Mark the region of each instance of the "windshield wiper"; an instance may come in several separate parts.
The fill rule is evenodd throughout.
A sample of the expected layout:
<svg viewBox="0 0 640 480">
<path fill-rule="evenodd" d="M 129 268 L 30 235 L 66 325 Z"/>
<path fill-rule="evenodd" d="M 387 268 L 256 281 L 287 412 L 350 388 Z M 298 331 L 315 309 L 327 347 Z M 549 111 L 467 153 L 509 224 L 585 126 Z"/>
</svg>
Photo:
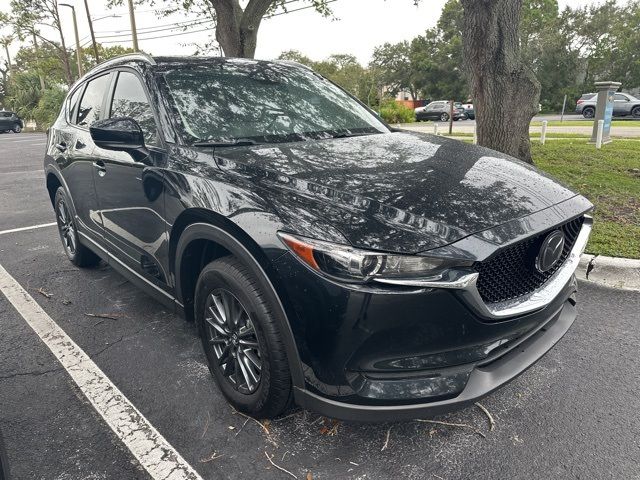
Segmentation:
<svg viewBox="0 0 640 480">
<path fill-rule="evenodd" d="M 355 133 L 347 131 L 343 131 L 345 132 L 340 132 L 333 135 L 332 136 L 331 138 L 346 138 L 364 136 L 373 135 L 377 133 L 382 133 L 380 132 L 363 132 Z"/>
<path fill-rule="evenodd" d="M 245 138 L 241 138 L 231 141 L 226 141 L 206 140 L 200 141 L 193 143 L 193 146 L 200 147 L 206 147 L 223 148 L 227 147 L 248 146 L 257 145 L 260 143 L 251 139 Z"/>
</svg>

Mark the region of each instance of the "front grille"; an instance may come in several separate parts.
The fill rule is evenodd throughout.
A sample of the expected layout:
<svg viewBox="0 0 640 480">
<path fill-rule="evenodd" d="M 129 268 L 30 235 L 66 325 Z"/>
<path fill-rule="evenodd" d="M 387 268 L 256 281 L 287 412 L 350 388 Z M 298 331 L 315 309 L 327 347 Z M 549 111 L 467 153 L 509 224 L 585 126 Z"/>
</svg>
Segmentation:
<svg viewBox="0 0 640 480">
<path fill-rule="evenodd" d="M 496 303 L 516 298 L 539 289 L 564 263 L 573 247 L 584 222 L 584 217 L 579 217 L 559 227 L 565 233 L 565 243 L 562 255 L 556 265 L 548 271 L 541 273 L 535 268 L 535 259 L 544 240 L 550 231 L 545 232 L 535 237 L 530 238 L 503 249 L 486 261 L 477 263 L 473 266 L 479 274 L 477 282 L 477 288 L 482 299 L 487 303 Z"/>
</svg>

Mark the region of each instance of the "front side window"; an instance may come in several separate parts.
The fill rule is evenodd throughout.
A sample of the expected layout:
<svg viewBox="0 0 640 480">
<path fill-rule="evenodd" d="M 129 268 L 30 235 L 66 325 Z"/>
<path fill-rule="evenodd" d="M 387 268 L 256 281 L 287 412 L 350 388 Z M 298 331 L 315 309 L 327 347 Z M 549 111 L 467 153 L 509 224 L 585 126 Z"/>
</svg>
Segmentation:
<svg viewBox="0 0 640 480">
<path fill-rule="evenodd" d="M 100 118 L 104 97 L 109 84 L 110 75 L 107 74 L 96 78 L 90 81 L 87 86 L 83 95 L 78 112 L 77 124 L 80 126 L 88 127 Z"/>
<path fill-rule="evenodd" d="M 112 101 L 110 113 L 110 118 L 123 117 L 130 117 L 137 121 L 141 128 L 147 145 L 157 145 L 157 129 L 152 109 L 150 105 L 143 87 L 140 81 L 136 75 L 130 72 L 120 72 L 118 78 Z"/>
<path fill-rule="evenodd" d="M 628 101 L 628 98 L 625 96 L 621 94 L 615 94 L 614 98 L 616 102 L 617 101 L 624 101 L 624 102 Z"/>
<path fill-rule="evenodd" d="M 363 106 L 339 88 L 310 70 L 276 63 L 248 61 L 224 61 L 204 66 L 184 66 L 166 71 L 164 77 L 177 119 L 184 129 L 189 141 L 233 142 L 244 139 L 262 143 L 272 143 L 389 132 L 388 128 Z"/>
</svg>

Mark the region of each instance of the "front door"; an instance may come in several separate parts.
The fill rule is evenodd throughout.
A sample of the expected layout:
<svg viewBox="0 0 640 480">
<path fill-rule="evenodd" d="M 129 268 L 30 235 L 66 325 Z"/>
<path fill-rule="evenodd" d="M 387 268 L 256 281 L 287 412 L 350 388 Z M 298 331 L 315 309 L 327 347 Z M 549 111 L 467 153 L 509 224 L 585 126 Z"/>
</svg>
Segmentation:
<svg viewBox="0 0 640 480">
<path fill-rule="evenodd" d="M 106 150 L 96 147 L 93 154 L 95 164 L 94 177 L 100 216 L 104 230 L 104 243 L 111 256 L 142 277 L 161 288 L 166 289 L 167 275 L 158 259 L 160 253 L 167 249 L 167 228 L 164 216 L 161 170 L 157 166 L 164 164 L 165 153 L 159 136 L 154 113 L 140 78 L 133 70 L 125 69 L 118 72 L 107 110 L 107 118 L 130 117 L 139 123 L 144 133 L 146 146 L 150 152 L 149 158 L 143 163 L 134 160 L 129 153 Z"/>
</svg>

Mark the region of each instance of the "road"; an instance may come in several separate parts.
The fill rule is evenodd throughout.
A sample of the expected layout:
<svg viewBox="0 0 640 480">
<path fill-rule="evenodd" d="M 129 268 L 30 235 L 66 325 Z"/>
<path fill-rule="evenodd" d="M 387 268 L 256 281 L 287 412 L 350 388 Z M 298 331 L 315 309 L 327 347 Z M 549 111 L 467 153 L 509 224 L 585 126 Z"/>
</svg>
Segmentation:
<svg viewBox="0 0 640 480">
<path fill-rule="evenodd" d="M 13 229 L 51 223 L 54 219 L 41 172 L 44 136 L 36 134 L 0 135 L 0 265 L 37 303 L 52 322 L 64 331 L 167 442 L 205 479 L 236 478 L 284 479 L 292 477 L 271 465 L 264 452 L 277 464 L 302 480 L 311 472 L 314 479 L 451 479 L 522 478 L 531 479 L 570 478 L 579 479 L 640 478 L 640 395 L 640 327 L 640 293 L 617 291 L 581 282 L 579 319 L 563 340 L 543 359 L 515 381 L 481 401 L 495 420 L 495 431 L 489 431 L 488 417 L 477 406 L 434 420 L 468 427 L 420 422 L 377 424 L 334 423 L 313 413 L 299 410 L 264 427 L 236 413 L 227 405 L 210 378 L 194 327 L 166 310 L 105 265 L 83 271 L 72 266 L 65 257 L 54 226 L 6 232 Z M 112 430 L 70 374 L 48 348 L 23 315 L 0 294 L 0 422 L 14 479 L 152 479 L 126 443 L 123 433 Z M 0 281 L 0 289 L 6 289 L 9 281 Z"/>
<path fill-rule="evenodd" d="M 593 131 L 593 120 L 589 121 L 578 115 L 564 116 L 564 124 L 561 126 L 548 126 L 547 129 L 548 134 L 559 133 L 591 136 Z M 400 124 L 402 128 L 421 132 L 434 133 L 434 123 L 438 123 L 440 134 L 448 132 L 449 122 L 417 122 L 415 123 Z M 611 127 L 611 136 L 622 138 L 640 138 L 640 128 L 636 126 L 627 126 L 623 124 Z M 453 133 L 461 133 L 466 134 L 473 133 L 476 124 L 476 120 L 460 120 L 453 123 Z M 538 123 L 545 120 L 550 121 L 560 121 L 560 115 L 541 115 L 533 118 L 532 122 Z M 543 130 L 541 126 L 536 124 L 530 127 L 530 134 L 538 134 Z M 633 119 L 616 118 L 615 121 L 621 121 L 638 120 Z"/>
</svg>

